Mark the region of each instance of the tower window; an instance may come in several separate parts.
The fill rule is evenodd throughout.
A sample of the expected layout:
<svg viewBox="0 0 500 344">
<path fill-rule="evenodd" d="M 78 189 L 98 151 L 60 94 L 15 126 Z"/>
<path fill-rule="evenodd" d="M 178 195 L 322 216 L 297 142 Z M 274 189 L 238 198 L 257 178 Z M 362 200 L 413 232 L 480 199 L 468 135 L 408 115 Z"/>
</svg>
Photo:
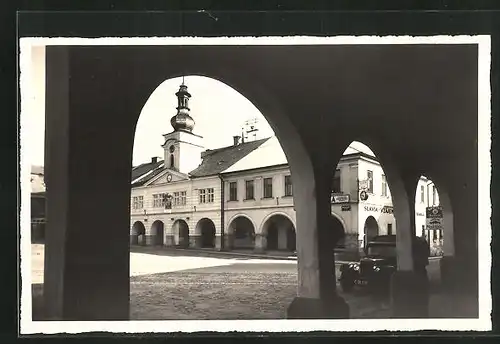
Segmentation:
<svg viewBox="0 0 500 344">
<path fill-rule="evenodd" d="M 173 168 L 174 168 L 175 164 L 174 166 L 175 159 L 173 154 L 171 154 L 170 157 L 170 167 Z"/>
</svg>

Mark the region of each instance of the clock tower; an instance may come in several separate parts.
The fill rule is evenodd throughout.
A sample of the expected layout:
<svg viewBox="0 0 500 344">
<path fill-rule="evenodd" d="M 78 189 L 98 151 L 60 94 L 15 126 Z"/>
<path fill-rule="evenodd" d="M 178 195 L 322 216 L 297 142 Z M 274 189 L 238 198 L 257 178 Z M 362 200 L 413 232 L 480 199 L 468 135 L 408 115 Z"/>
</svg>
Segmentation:
<svg viewBox="0 0 500 344">
<path fill-rule="evenodd" d="M 165 168 L 181 172 L 187 174 L 200 165 L 201 161 L 201 152 L 204 151 L 203 142 L 203 137 L 192 132 L 196 123 L 190 114 L 189 101 L 191 95 L 188 91 L 184 81 L 180 86 L 179 90 L 176 94 L 178 102 L 177 108 L 177 114 L 171 118 L 170 122 L 174 130 L 172 132 L 163 135 L 165 140 L 163 145 L 164 153 Z"/>
</svg>

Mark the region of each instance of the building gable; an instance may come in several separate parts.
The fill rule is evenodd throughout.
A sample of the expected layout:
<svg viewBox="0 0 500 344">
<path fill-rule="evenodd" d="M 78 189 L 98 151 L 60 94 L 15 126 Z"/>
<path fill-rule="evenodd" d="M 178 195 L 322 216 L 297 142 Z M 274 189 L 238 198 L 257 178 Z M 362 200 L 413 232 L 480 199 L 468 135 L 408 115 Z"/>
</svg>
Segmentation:
<svg viewBox="0 0 500 344">
<path fill-rule="evenodd" d="M 146 186 L 159 185 L 186 180 L 189 180 L 188 176 L 179 172 L 168 169 L 166 169 L 160 173 L 153 178 L 144 184 Z"/>
</svg>

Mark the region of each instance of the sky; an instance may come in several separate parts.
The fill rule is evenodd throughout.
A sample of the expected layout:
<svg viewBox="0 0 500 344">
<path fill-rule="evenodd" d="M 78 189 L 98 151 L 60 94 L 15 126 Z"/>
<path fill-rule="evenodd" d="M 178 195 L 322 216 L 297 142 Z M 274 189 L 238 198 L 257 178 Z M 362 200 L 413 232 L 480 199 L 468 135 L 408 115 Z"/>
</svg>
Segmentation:
<svg viewBox="0 0 500 344">
<path fill-rule="evenodd" d="M 195 121 L 194 133 L 203 136 L 206 150 L 232 145 L 233 141 L 233 136 L 241 134 L 241 130 L 246 120 L 258 119 L 258 139 L 275 135 L 265 118 L 253 104 L 238 92 L 221 82 L 210 78 L 198 76 L 186 76 L 184 81 L 191 96 L 189 103 L 191 116 Z M 163 157 L 163 135 L 173 130 L 169 120 L 176 114 L 177 99 L 175 95 L 182 82 L 182 78 L 173 78 L 165 81 L 151 94 L 142 111 L 137 125 L 134 143 L 133 164 L 136 165 L 142 162 L 146 162 L 154 156 Z"/>
</svg>

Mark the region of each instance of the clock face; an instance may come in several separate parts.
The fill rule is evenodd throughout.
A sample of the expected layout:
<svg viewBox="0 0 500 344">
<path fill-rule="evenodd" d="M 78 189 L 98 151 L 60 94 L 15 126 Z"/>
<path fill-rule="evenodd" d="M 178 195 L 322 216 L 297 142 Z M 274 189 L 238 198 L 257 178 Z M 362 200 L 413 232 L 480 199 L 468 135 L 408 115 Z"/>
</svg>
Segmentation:
<svg viewBox="0 0 500 344">
<path fill-rule="evenodd" d="M 169 148 L 170 153 L 173 153 L 175 150 L 175 146 L 173 145 L 172 144 Z"/>
<path fill-rule="evenodd" d="M 167 174 L 167 182 L 171 182 L 172 180 L 172 175 L 171 174 Z"/>
</svg>

